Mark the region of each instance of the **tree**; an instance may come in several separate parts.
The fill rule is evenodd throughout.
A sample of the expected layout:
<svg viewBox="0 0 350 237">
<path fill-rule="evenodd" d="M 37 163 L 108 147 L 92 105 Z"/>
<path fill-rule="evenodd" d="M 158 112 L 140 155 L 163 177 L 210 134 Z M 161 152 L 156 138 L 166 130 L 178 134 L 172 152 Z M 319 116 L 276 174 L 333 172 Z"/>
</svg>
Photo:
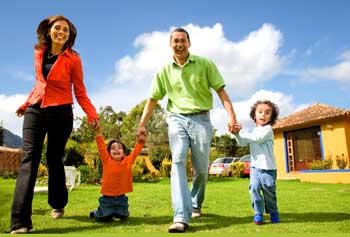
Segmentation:
<svg viewBox="0 0 350 237">
<path fill-rule="evenodd" d="M 99 117 L 102 134 L 104 135 L 105 139 L 113 138 L 114 139 L 121 139 L 121 125 L 123 120 L 127 113 L 121 111 L 117 113 L 113 110 L 112 106 L 106 106 L 104 107 L 100 107 Z M 91 142 L 95 140 L 95 133 L 88 124 L 86 115 L 82 118 L 78 117 L 75 118 L 76 123 L 80 126 L 72 132 L 71 137 L 74 140 L 80 142 Z"/>
<path fill-rule="evenodd" d="M 215 145 L 215 149 L 221 153 L 225 154 L 225 156 L 235 156 L 235 153 L 237 149 L 236 142 L 236 140 L 229 135 L 227 134 L 225 134 L 215 138 L 214 141 L 216 141 Z"/>
<path fill-rule="evenodd" d="M 146 146 L 148 147 L 162 145 L 167 145 L 168 143 L 167 130 L 167 126 L 165 116 L 165 112 L 158 103 L 153 114 L 148 123 L 146 127 L 148 135 L 146 142 Z M 122 140 L 125 144 L 125 145 L 129 147 L 133 147 L 135 143 L 138 126 L 140 120 L 146 103 L 146 99 L 139 104 L 132 108 L 129 114 L 124 117 L 123 122 L 121 127 L 122 135 Z"/>
</svg>

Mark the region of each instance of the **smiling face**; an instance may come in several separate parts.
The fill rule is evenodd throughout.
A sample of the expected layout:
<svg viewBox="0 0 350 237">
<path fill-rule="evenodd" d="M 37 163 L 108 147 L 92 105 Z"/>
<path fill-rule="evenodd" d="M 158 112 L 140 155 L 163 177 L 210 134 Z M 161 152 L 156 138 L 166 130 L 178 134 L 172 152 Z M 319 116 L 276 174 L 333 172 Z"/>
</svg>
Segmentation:
<svg viewBox="0 0 350 237">
<path fill-rule="evenodd" d="M 170 46 L 173 50 L 174 56 L 174 60 L 175 58 L 176 62 L 182 65 L 187 59 L 189 52 L 190 42 L 186 33 L 184 32 L 179 32 L 175 31 L 171 33 Z"/>
<path fill-rule="evenodd" d="M 258 104 L 255 111 L 255 121 L 257 126 L 264 126 L 270 122 L 272 113 L 272 109 L 270 105 L 262 103 L 263 104 Z"/>
<path fill-rule="evenodd" d="M 70 31 L 69 24 L 64 20 L 57 20 L 52 26 L 49 31 L 50 37 L 51 37 L 52 45 L 53 47 L 62 48 L 63 48 L 64 44 L 68 41 L 70 33 Z"/>
<path fill-rule="evenodd" d="M 110 153 L 111 158 L 116 161 L 122 161 L 125 156 L 122 144 L 121 144 L 117 142 L 113 142 L 111 145 L 109 155 Z"/>
</svg>

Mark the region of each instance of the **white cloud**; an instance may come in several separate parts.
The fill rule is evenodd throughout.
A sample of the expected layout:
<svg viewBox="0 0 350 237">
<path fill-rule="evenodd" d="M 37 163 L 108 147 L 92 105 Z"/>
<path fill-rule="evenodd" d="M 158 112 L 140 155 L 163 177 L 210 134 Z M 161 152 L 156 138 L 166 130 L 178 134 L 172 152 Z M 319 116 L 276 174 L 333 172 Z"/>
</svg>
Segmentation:
<svg viewBox="0 0 350 237">
<path fill-rule="evenodd" d="M 27 96 L 19 94 L 17 94 L 10 96 L 6 96 L 2 94 L 0 96 L 0 119 L 1 125 L 5 128 L 9 130 L 17 135 L 21 136 L 22 134 L 22 128 L 23 118 L 24 117 L 18 118 L 15 112 L 20 105 L 25 102 Z"/>
<path fill-rule="evenodd" d="M 344 61 L 350 61 L 350 50 L 345 50 L 338 58 L 339 60 Z"/>
<path fill-rule="evenodd" d="M 282 34 L 272 24 L 265 24 L 258 30 L 250 33 L 247 37 L 238 42 L 231 41 L 225 37 L 222 25 L 218 23 L 211 27 L 201 27 L 196 25 L 190 24 L 183 26 L 189 32 L 191 40 L 191 45 L 190 52 L 199 55 L 206 57 L 214 61 L 225 79 L 227 85 L 235 89 L 236 95 L 243 95 L 254 92 L 256 83 L 267 80 L 281 71 L 285 59 L 277 53 L 282 44 Z M 133 56 L 127 55 L 115 63 L 115 74 L 113 77 L 115 82 L 124 83 L 131 81 L 147 81 L 149 86 L 152 79 L 161 66 L 171 59 L 172 52 L 169 46 L 169 36 L 174 27 L 171 27 L 168 32 L 155 32 L 143 34 L 136 39 L 134 43 L 135 47 L 139 47 L 140 51 Z"/>
<path fill-rule="evenodd" d="M 321 79 L 332 80 L 337 81 L 341 83 L 349 83 L 350 81 L 350 61 L 344 61 L 336 65 L 328 67 L 315 68 L 311 68 L 306 70 L 301 73 L 303 78 L 305 78 L 313 80 L 317 78 Z"/>
<path fill-rule="evenodd" d="M 237 122 L 241 123 L 244 128 L 251 128 L 256 125 L 254 123 L 249 116 L 251 106 L 258 100 L 267 99 L 278 105 L 280 111 L 279 118 L 282 118 L 296 111 L 306 107 L 309 104 L 296 105 L 293 101 L 293 97 L 289 95 L 286 95 L 280 92 L 269 91 L 265 90 L 259 90 L 252 95 L 249 99 L 242 101 L 232 103 L 237 117 Z M 211 119 L 214 127 L 218 129 L 217 135 L 227 133 L 227 123 L 228 119 L 226 111 L 222 108 L 214 108 L 211 113 Z"/>
<path fill-rule="evenodd" d="M 255 90 L 256 84 L 262 81 L 268 80 L 281 71 L 284 65 L 286 58 L 282 56 L 278 52 L 282 44 L 283 38 L 282 33 L 271 24 L 265 24 L 255 31 L 249 33 L 246 37 L 236 42 L 226 39 L 222 25 L 218 23 L 211 27 L 202 27 L 192 24 L 181 26 L 189 31 L 191 39 L 191 53 L 203 56 L 213 60 L 223 75 L 228 87 L 233 87 L 227 91 L 233 91 L 235 95 L 242 96 L 252 94 Z M 158 70 L 171 58 L 172 52 L 169 46 L 169 40 L 170 32 L 176 27 L 172 26 L 167 32 L 160 32 L 156 31 L 143 34 L 136 38 L 134 43 L 135 48 L 139 51 L 134 55 L 127 55 L 115 63 L 115 72 L 112 78 L 113 83 L 107 87 L 101 88 L 97 91 L 89 93 L 90 98 L 97 109 L 101 106 L 111 105 L 117 111 L 123 111 L 127 112 L 135 105 L 148 97 L 150 84 L 152 79 Z M 17 134 L 21 134 L 22 123 L 17 117 L 8 117 L 8 113 L 14 114 L 15 109 L 19 106 L 13 106 L 7 111 L 1 110 L 0 114 L 5 126 L 9 126 L 11 131 L 13 131 Z M 248 121 L 244 115 L 249 113 L 250 104 L 256 97 L 252 97 L 249 101 L 234 104 L 240 122 Z M 226 112 L 221 109 L 215 109 L 212 113 L 212 119 L 215 127 L 219 128 L 219 132 L 227 132 L 221 128 L 227 126 L 222 124 Z M 2 104 L 11 99 L 19 101 L 18 105 L 24 102 L 25 97 L 19 99 L 15 96 L 0 98 Z M 79 105 L 75 102 L 74 114 L 80 116 L 84 115 Z M 161 101 L 161 105 L 165 108 L 166 98 Z M 288 98 L 282 95 L 281 98 Z"/>
</svg>

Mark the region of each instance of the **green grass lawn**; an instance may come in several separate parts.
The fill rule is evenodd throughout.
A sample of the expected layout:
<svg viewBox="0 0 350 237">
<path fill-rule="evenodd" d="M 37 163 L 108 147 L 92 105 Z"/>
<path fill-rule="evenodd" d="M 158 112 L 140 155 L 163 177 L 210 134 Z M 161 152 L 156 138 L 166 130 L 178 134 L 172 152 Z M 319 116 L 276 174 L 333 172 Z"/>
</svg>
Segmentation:
<svg viewBox="0 0 350 237">
<path fill-rule="evenodd" d="M 249 179 L 223 178 L 211 178 L 208 183 L 206 197 L 203 208 L 204 216 L 200 218 L 192 220 L 187 234 L 198 236 L 204 236 L 208 234 L 219 234 L 224 236 L 238 234 L 253 234 L 258 233 L 266 235 L 266 233 L 293 233 L 298 235 L 308 233 L 350 233 L 350 186 L 343 184 L 327 184 L 301 183 L 297 181 L 278 181 L 277 189 L 278 204 L 282 223 L 276 224 L 269 224 L 269 216 L 265 216 L 265 224 L 257 227 L 252 221 L 252 212 L 248 190 Z M 89 212 L 97 207 L 100 187 L 91 185 L 83 185 L 69 193 L 69 202 L 65 210 L 65 215 L 63 219 L 53 220 L 50 215 L 51 209 L 47 202 L 47 193 L 35 194 L 33 204 L 33 222 L 34 228 L 31 233 L 40 234 L 59 234 L 63 233 L 76 234 L 97 234 L 101 233 L 121 236 L 125 233 L 136 235 L 140 233 L 149 236 L 155 236 L 158 232 L 168 236 L 167 228 L 172 221 L 172 215 L 169 178 L 156 183 L 134 183 L 134 192 L 128 194 L 131 216 L 125 221 L 114 220 L 108 223 L 99 223 L 89 219 Z M 9 231 L 10 210 L 15 180 L 0 178 L 0 234 Z"/>
</svg>

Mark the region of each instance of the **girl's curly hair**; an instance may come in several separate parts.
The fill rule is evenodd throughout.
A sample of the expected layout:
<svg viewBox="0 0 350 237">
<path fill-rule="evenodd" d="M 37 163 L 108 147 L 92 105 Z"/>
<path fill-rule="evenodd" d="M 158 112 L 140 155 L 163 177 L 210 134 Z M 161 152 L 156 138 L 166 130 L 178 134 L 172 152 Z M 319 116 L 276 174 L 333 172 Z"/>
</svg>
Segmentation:
<svg viewBox="0 0 350 237">
<path fill-rule="evenodd" d="M 268 124 L 273 125 L 274 125 L 277 119 L 279 114 L 279 110 L 278 106 L 274 103 L 268 100 L 259 100 L 251 107 L 250 116 L 251 118 L 255 123 L 256 119 L 255 114 L 257 106 L 261 104 L 265 104 L 271 107 L 271 118 Z"/>
</svg>

